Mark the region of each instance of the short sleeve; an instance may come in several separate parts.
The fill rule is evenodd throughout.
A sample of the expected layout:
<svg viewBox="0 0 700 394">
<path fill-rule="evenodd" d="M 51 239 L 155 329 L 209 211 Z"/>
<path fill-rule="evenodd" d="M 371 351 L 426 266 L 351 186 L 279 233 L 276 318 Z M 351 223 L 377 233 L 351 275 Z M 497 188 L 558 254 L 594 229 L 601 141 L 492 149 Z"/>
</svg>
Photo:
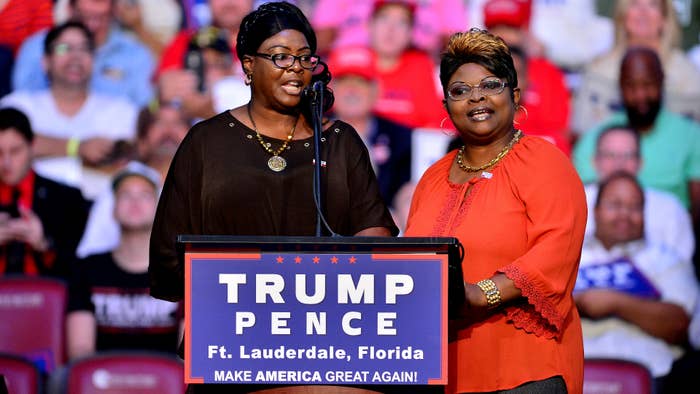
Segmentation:
<svg viewBox="0 0 700 394">
<path fill-rule="evenodd" d="M 72 261 L 68 283 L 68 295 L 67 312 L 84 311 L 94 312 L 95 308 L 91 300 L 91 291 L 89 279 L 89 273 L 87 270 L 87 265 L 91 262 L 84 260 Z"/>
</svg>

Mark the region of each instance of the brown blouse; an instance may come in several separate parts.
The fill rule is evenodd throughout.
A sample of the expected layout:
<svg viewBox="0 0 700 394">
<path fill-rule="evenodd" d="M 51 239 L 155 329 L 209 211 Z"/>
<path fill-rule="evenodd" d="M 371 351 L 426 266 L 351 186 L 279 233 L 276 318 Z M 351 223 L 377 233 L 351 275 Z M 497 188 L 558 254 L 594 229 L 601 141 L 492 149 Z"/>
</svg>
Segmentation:
<svg viewBox="0 0 700 394">
<path fill-rule="evenodd" d="M 154 297 L 175 301 L 182 299 L 184 285 L 183 266 L 178 261 L 174 242 L 178 235 L 226 235 L 313 236 L 316 232 L 316 210 L 313 200 L 313 138 L 291 141 L 288 148 L 281 155 L 288 164 L 282 172 L 273 172 L 267 164 L 271 154 L 266 152 L 255 137 L 255 133 L 227 111 L 194 125 L 181 144 L 174 158 L 166 178 L 156 214 L 150 242 L 150 266 L 151 293 Z M 341 121 L 334 121 L 322 132 L 321 155 L 321 180 L 324 215 L 334 233 L 349 236 L 371 227 L 388 227 L 395 236 L 399 232 L 381 196 L 366 147 L 357 133 L 351 126 Z M 284 141 L 263 137 L 276 150 Z"/>
</svg>

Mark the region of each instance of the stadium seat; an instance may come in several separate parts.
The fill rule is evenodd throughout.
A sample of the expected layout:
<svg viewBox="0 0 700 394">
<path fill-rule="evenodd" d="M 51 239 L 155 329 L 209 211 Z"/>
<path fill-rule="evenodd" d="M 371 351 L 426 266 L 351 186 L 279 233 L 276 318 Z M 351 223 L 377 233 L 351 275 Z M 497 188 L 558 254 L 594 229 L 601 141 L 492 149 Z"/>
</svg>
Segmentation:
<svg viewBox="0 0 700 394">
<path fill-rule="evenodd" d="M 23 276 L 5 276 L 0 278 L 0 316 L 4 317 L 7 324 L 0 324 L 0 352 L 19 355 L 32 360 L 42 372 L 49 374 L 57 367 L 65 363 L 65 315 L 67 295 L 66 283 L 60 280 L 43 277 Z"/>
<path fill-rule="evenodd" d="M 67 364 L 58 392 L 74 394 L 125 393 L 133 394 L 183 394 L 187 388 L 184 382 L 184 369 L 183 362 L 174 356 L 152 352 L 104 352 L 72 361 Z"/>
<path fill-rule="evenodd" d="M 584 359 L 584 377 L 583 394 L 651 394 L 652 386 L 652 377 L 649 370 L 643 365 L 635 362 L 618 359 Z"/>
<path fill-rule="evenodd" d="M 15 393 L 38 394 L 43 393 L 43 378 L 41 373 L 37 366 L 30 360 L 13 354 L 0 353 L 0 379 L 4 378 L 8 393 Z"/>
</svg>

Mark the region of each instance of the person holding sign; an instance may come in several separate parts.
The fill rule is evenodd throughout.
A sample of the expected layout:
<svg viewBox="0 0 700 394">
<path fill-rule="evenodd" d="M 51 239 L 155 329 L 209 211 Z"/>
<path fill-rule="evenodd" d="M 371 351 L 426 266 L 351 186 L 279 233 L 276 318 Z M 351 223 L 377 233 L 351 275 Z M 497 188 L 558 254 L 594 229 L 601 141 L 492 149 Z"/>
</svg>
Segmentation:
<svg viewBox="0 0 700 394">
<path fill-rule="evenodd" d="M 326 86 L 331 78 L 329 70 L 316 54 L 316 36 L 307 19 L 297 7 L 287 2 L 273 2 L 264 4 L 243 18 L 237 40 L 236 50 L 244 71 L 246 84 L 250 86 L 251 98 L 247 104 L 224 112 L 194 125 L 181 144 L 171 164 L 158 205 L 150 245 L 150 265 L 151 293 L 154 297 L 173 301 L 183 299 L 184 283 L 183 262 L 178 260 L 175 242 L 177 235 L 314 236 L 317 231 L 317 209 L 314 200 L 314 131 L 310 106 L 312 93 L 306 88 L 322 84 L 324 111 L 333 103 L 332 93 Z M 346 122 L 325 120 L 322 124 L 320 154 L 320 182 L 324 198 L 318 203 L 327 224 L 321 235 L 395 236 L 398 232 L 387 207 L 381 198 L 379 188 L 366 147 L 356 131 Z M 220 386 L 222 392 L 249 392 L 250 388 Z"/>
<path fill-rule="evenodd" d="M 426 171 L 416 187 L 405 232 L 407 236 L 456 236 L 464 247 L 465 301 L 461 318 L 452 320 L 453 338 L 449 348 L 449 393 L 482 392 L 517 392 L 578 393 L 582 392 L 583 352 L 580 319 L 572 297 L 586 222 L 586 204 L 583 186 L 569 159 L 554 145 L 542 139 L 525 135 L 514 127 L 513 121 L 521 96 L 516 73 L 508 47 L 502 39 L 484 30 L 474 29 L 452 36 L 441 59 L 440 74 L 446 109 L 462 140 L 462 146 L 449 152 Z"/>
<path fill-rule="evenodd" d="M 683 354 L 691 315 L 698 299 L 699 290 L 690 259 L 679 257 L 674 249 L 644 238 L 644 191 L 634 176 L 625 172 L 615 172 L 601 183 L 594 209 L 596 224 L 595 234 L 584 242 L 575 294 L 575 300 L 582 317 L 583 334 L 586 357 L 620 358 L 636 361 L 646 366 L 655 379 L 655 392 L 662 392 L 664 380 L 671 370 L 673 362 Z"/>
</svg>

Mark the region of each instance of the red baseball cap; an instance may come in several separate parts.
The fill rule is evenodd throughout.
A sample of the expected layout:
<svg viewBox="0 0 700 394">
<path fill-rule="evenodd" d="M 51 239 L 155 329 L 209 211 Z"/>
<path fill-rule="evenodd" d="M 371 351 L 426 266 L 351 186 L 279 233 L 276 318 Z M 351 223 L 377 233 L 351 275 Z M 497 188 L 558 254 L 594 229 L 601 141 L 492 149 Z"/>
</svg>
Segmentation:
<svg viewBox="0 0 700 394">
<path fill-rule="evenodd" d="M 498 25 L 505 25 L 520 28 L 528 26 L 530 21 L 531 9 L 531 0 L 489 0 L 483 5 L 484 19 L 484 24 L 487 29 Z"/>
<path fill-rule="evenodd" d="M 337 48 L 332 51 L 329 57 L 328 65 L 332 76 L 336 78 L 353 75 L 361 77 L 369 81 L 374 81 L 377 77 L 375 62 L 375 55 L 369 48 L 361 46 L 353 46 Z"/>
<path fill-rule="evenodd" d="M 386 5 L 396 4 L 406 6 L 412 14 L 415 14 L 417 4 L 416 0 L 375 0 L 372 14 L 376 13 L 380 8 Z"/>
</svg>

